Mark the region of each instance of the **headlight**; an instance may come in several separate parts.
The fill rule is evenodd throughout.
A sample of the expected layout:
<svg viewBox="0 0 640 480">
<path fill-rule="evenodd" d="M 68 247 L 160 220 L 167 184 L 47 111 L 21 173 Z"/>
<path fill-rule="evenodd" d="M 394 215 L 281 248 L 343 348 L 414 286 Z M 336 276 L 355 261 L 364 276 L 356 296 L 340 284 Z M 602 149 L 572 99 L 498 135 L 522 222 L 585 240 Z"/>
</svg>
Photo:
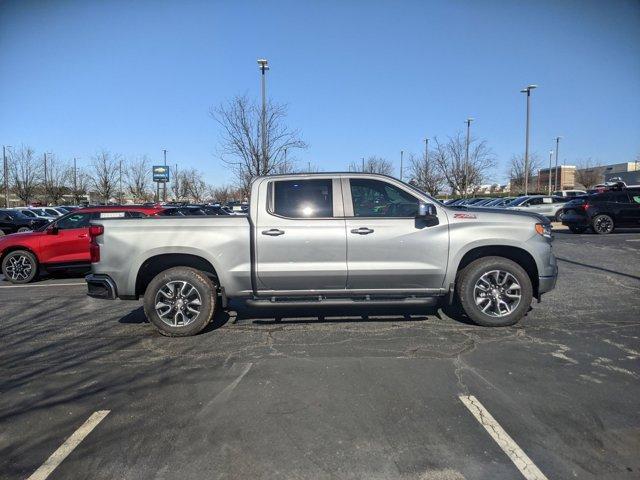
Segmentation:
<svg viewBox="0 0 640 480">
<path fill-rule="evenodd" d="M 537 233 L 547 238 L 552 238 L 551 232 L 551 228 L 550 224 L 535 223 L 535 229 Z"/>
</svg>

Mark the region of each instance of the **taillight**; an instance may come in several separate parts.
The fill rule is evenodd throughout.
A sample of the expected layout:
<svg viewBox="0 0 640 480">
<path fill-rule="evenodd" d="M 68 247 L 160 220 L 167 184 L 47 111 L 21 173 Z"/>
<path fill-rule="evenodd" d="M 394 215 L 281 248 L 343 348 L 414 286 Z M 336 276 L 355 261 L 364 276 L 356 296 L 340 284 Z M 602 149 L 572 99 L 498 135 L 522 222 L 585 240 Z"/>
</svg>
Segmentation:
<svg viewBox="0 0 640 480">
<path fill-rule="evenodd" d="M 98 236 L 102 235 L 104 232 L 104 227 L 101 225 L 90 225 L 89 230 L 89 234 L 92 239 L 96 238 Z"/>
<path fill-rule="evenodd" d="M 96 240 L 96 238 L 104 233 L 104 227 L 101 225 L 90 225 L 89 229 L 90 243 L 89 247 L 90 255 L 90 259 L 91 263 L 98 263 L 100 260 L 100 249 L 99 245 Z"/>
<path fill-rule="evenodd" d="M 581 205 L 581 208 L 585 211 L 591 206 L 587 203 L 585 203 Z"/>
</svg>

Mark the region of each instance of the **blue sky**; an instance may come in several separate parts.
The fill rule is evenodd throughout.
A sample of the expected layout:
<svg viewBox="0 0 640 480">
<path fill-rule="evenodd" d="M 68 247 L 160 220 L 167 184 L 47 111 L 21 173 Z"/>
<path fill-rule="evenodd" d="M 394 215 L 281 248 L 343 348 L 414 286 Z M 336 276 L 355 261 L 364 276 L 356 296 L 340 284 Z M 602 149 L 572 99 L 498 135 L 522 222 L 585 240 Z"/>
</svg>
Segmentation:
<svg viewBox="0 0 640 480">
<path fill-rule="evenodd" d="M 524 97 L 518 90 L 530 82 L 540 85 L 533 93 L 531 149 L 546 159 L 554 136 L 563 135 L 559 160 L 572 164 L 587 156 L 604 163 L 633 161 L 640 152 L 640 2 L 634 0 L 518 1 L 262 1 L 0 1 L 0 144 L 29 144 L 39 152 L 52 151 L 65 160 L 77 155 L 86 164 L 93 153 L 104 148 L 130 156 L 145 154 L 158 161 L 166 147 L 170 164 L 200 168 L 212 184 L 231 182 L 231 175 L 217 158 L 218 127 L 208 114 L 210 107 L 238 94 L 259 95 L 258 57 L 269 58 L 268 92 L 272 100 L 289 104 L 288 125 L 300 129 L 310 148 L 297 156 L 301 163 L 311 162 L 324 170 L 346 170 L 350 161 L 377 154 L 399 164 L 399 152 L 422 152 L 424 137 L 445 137 L 463 129 L 466 117 L 474 116 L 473 135 L 486 139 L 500 162 L 493 178 L 504 179 L 509 156 L 524 151 Z"/>
</svg>

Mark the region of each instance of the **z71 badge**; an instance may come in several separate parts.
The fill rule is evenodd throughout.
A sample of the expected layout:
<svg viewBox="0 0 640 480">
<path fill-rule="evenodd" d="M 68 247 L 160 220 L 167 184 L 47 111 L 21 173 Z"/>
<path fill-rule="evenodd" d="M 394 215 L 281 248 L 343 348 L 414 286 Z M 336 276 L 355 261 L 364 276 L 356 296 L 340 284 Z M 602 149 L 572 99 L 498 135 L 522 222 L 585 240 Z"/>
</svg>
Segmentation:
<svg viewBox="0 0 640 480">
<path fill-rule="evenodd" d="M 465 213 L 455 213 L 454 215 L 454 219 L 475 219 L 477 218 L 475 214 Z"/>
</svg>

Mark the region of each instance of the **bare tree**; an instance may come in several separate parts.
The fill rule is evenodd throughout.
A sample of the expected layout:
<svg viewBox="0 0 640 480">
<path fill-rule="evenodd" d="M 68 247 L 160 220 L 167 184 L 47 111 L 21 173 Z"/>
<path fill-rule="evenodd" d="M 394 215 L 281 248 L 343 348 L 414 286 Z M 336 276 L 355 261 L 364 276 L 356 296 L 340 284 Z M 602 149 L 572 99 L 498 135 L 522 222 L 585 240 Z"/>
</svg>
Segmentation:
<svg viewBox="0 0 640 480">
<path fill-rule="evenodd" d="M 388 175 L 393 175 L 393 166 L 391 162 L 381 157 L 375 156 L 371 156 L 366 159 L 363 166 L 363 162 L 359 162 L 353 161 L 350 163 L 349 170 L 359 172 L 372 173 Z"/>
<path fill-rule="evenodd" d="M 287 106 L 268 102 L 266 110 L 266 130 L 267 143 L 265 156 L 261 143 L 261 108 L 246 96 L 236 96 L 231 100 L 211 109 L 210 114 L 222 128 L 220 154 L 222 161 L 233 170 L 239 185 L 246 191 L 253 178 L 260 175 L 268 175 L 274 173 L 283 165 L 285 150 L 289 151 L 307 148 L 307 144 L 301 139 L 298 130 L 289 129 L 284 123 L 287 113 Z"/>
<path fill-rule="evenodd" d="M 100 198 L 107 204 L 110 199 L 117 190 L 117 186 L 119 174 L 119 169 L 120 155 L 112 153 L 108 151 L 103 151 L 92 157 L 92 166 L 91 182 L 93 187 Z"/>
<path fill-rule="evenodd" d="M 433 159 L 433 152 L 428 159 L 426 153 L 422 153 L 419 157 L 412 154 L 409 154 L 411 178 L 410 183 L 414 185 L 418 188 L 434 196 L 438 194 L 443 184 L 444 178 L 440 170 Z"/>
<path fill-rule="evenodd" d="M 485 141 L 471 138 L 469 144 L 469 153 L 468 166 L 466 160 L 466 137 L 459 131 L 455 136 L 451 137 L 445 142 L 439 142 L 438 137 L 434 138 L 435 147 L 434 154 L 434 161 L 448 186 L 456 193 L 462 193 L 466 192 L 475 185 L 480 185 L 495 166 L 495 156 Z"/>
<path fill-rule="evenodd" d="M 84 168 L 76 168 L 75 173 L 73 166 L 69 166 L 68 171 L 69 185 L 70 185 L 69 189 L 74 198 L 74 202 L 76 205 L 80 204 L 80 198 L 88 194 L 91 180 L 90 176 Z"/>
<path fill-rule="evenodd" d="M 597 165 L 590 158 L 578 161 L 575 176 L 575 182 L 587 189 L 591 189 L 596 185 L 604 181 L 604 176 L 605 168 Z"/>
<path fill-rule="evenodd" d="M 203 201 L 209 189 L 206 183 L 202 178 L 203 174 L 199 171 L 195 169 L 182 170 L 182 177 L 183 189 L 186 194 L 185 196 L 189 197 L 195 202 L 199 203 Z"/>
<path fill-rule="evenodd" d="M 523 155 L 514 155 L 510 158 L 508 173 L 510 181 L 510 189 L 511 193 L 524 193 L 525 189 L 525 163 Z M 529 191 L 534 191 L 535 187 L 531 182 L 534 177 L 538 174 L 538 170 L 541 168 L 542 162 L 540 158 L 537 154 L 533 153 L 529 155 L 528 164 L 528 185 Z"/>
<path fill-rule="evenodd" d="M 140 201 L 142 202 L 150 200 L 151 196 L 150 192 L 151 182 L 151 165 L 146 155 L 145 155 L 133 161 L 126 167 L 126 179 L 128 192 L 134 197 L 134 201 Z"/>
<path fill-rule="evenodd" d="M 43 178 L 43 191 L 45 204 L 51 203 L 56 204 L 62 199 L 64 194 L 70 191 L 69 186 L 69 165 L 59 161 L 54 155 L 48 155 L 47 159 L 46 178 Z"/>
<path fill-rule="evenodd" d="M 13 184 L 13 189 L 18 198 L 26 205 L 30 203 L 34 198 L 39 186 L 40 178 L 43 165 L 35 159 L 34 150 L 27 146 L 23 145 L 18 149 L 12 150 L 10 154 L 10 172 L 9 174 Z"/>
<path fill-rule="evenodd" d="M 229 185 L 224 185 L 226 186 L 211 187 L 209 191 L 209 195 L 213 201 L 220 203 L 222 205 L 224 205 L 230 201 L 235 200 L 241 200 L 242 196 L 238 190 Z"/>
</svg>

